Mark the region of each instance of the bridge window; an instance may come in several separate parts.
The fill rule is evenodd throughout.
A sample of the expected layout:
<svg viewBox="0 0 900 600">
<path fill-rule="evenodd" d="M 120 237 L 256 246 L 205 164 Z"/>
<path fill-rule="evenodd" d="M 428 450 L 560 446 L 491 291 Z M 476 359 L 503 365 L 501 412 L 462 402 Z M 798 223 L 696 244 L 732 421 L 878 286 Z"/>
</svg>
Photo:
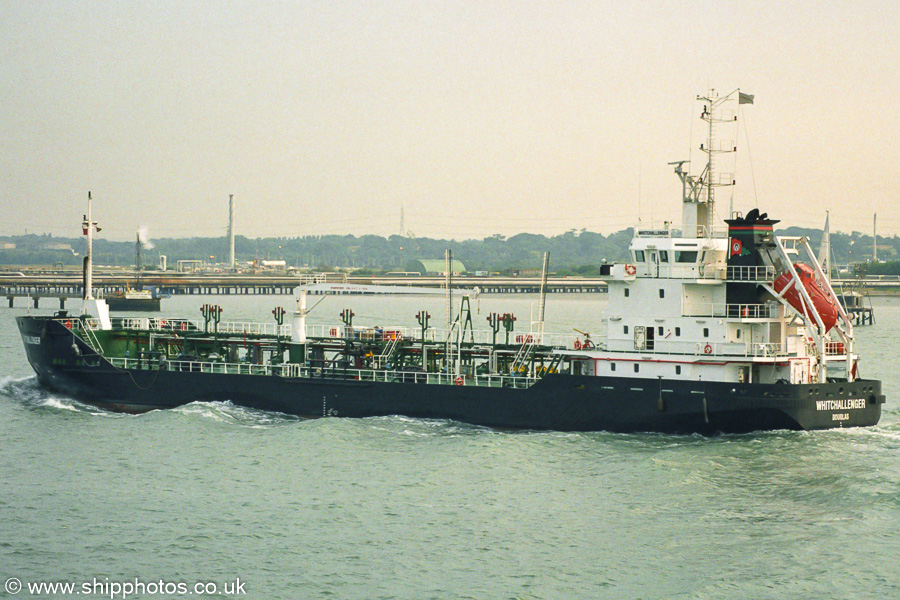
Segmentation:
<svg viewBox="0 0 900 600">
<path fill-rule="evenodd" d="M 698 251 L 683 251 L 675 250 L 675 263 L 696 263 L 698 254 Z"/>
<path fill-rule="evenodd" d="M 660 250 L 659 255 L 660 262 L 668 262 L 668 251 L 664 250 Z"/>
<path fill-rule="evenodd" d="M 634 253 L 634 258 L 635 262 L 644 262 L 645 260 L 644 251 L 642 250 L 635 250 Z"/>
</svg>

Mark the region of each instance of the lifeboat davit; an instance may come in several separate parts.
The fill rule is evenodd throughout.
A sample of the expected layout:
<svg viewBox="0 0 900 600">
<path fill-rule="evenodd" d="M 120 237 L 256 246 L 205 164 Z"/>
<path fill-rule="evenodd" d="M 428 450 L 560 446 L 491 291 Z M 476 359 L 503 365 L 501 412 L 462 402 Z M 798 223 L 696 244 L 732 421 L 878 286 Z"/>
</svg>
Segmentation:
<svg viewBox="0 0 900 600">
<path fill-rule="evenodd" d="M 795 263 L 794 267 L 802 283 L 813 303 L 814 309 L 820 316 L 826 332 L 833 328 L 837 321 L 839 314 L 839 310 L 835 300 L 826 293 L 816 279 L 814 271 L 811 266 L 804 263 Z M 788 303 L 802 314 L 813 314 L 808 308 L 804 311 L 804 301 L 796 285 L 793 285 L 783 296 Z M 791 273 L 785 272 L 775 279 L 773 287 L 780 294 L 788 285 L 792 279 Z"/>
</svg>

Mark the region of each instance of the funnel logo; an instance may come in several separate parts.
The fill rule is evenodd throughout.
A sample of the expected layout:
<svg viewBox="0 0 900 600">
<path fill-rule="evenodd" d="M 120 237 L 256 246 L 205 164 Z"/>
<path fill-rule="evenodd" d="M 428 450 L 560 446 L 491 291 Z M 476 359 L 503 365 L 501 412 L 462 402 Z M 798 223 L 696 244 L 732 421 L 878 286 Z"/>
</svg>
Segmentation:
<svg viewBox="0 0 900 600">
<path fill-rule="evenodd" d="M 742 251 L 743 249 L 741 241 L 737 239 L 733 238 L 730 242 L 730 256 L 738 256 L 742 255 Z"/>
</svg>

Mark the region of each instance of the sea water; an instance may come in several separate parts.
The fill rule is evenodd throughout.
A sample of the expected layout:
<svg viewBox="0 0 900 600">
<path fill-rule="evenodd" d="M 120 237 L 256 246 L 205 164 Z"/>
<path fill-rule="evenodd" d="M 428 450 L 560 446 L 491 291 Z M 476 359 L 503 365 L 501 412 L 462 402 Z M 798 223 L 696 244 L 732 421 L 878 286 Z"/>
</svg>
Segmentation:
<svg viewBox="0 0 900 600">
<path fill-rule="evenodd" d="M 384 599 L 769 598 L 898 598 L 900 588 L 900 386 L 897 382 L 900 324 L 900 300 L 875 299 L 876 325 L 855 329 L 864 376 L 881 378 L 888 401 L 878 427 L 814 432 L 773 432 L 713 437 L 602 433 L 502 432 L 449 421 L 390 418 L 305 420 L 213 402 L 135 416 L 109 413 L 42 390 L 30 372 L 13 319 L 28 310 L 0 308 L 0 596 L 20 598 L 180 598 L 184 597 Z M 310 323 L 337 326 L 342 308 L 356 312 L 354 324 L 416 327 L 415 313 L 427 309 L 435 327 L 447 322 L 444 298 L 329 297 L 313 310 Z M 275 305 L 293 309 L 289 296 L 184 296 L 164 300 L 163 316 L 199 316 L 199 306 L 210 301 L 223 305 L 223 319 L 269 321 Z M 547 307 L 547 330 L 599 332 L 603 295 L 550 295 Z M 486 328 L 489 312 L 515 312 L 519 332 L 539 313 L 537 296 L 483 296 L 471 302 L 476 327 Z"/>
</svg>

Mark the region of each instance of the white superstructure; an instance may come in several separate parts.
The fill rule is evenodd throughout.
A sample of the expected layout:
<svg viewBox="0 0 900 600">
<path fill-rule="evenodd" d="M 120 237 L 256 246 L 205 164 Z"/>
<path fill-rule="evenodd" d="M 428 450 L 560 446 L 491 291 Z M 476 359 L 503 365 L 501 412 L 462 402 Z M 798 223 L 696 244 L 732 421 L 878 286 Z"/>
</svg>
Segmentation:
<svg viewBox="0 0 900 600">
<path fill-rule="evenodd" d="M 629 261 L 602 267 L 609 286 L 609 302 L 603 317 L 605 340 L 598 347 L 580 348 L 574 353 L 585 358 L 586 374 L 619 377 L 675 379 L 745 383 L 812 383 L 855 379 L 857 356 L 853 354 L 852 324 L 834 294 L 806 239 L 774 236 L 773 220 L 753 209 L 745 217 L 737 213 L 720 225 L 715 220 L 715 190 L 734 185 L 733 171 L 721 172 L 724 156 L 736 152 L 732 136 L 723 144 L 716 137 L 736 122 L 738 105 L 748 103 L 749 96 L 736 91 L 722 98 L 712 94 L 699 98 L 709 137 L 700 146 L 708 161 L 696 175 L 684 170 L 685 161 L 672 163 L 683 184 L 683 227 L 637 228 L 629 250 Z"/>
</svg>

